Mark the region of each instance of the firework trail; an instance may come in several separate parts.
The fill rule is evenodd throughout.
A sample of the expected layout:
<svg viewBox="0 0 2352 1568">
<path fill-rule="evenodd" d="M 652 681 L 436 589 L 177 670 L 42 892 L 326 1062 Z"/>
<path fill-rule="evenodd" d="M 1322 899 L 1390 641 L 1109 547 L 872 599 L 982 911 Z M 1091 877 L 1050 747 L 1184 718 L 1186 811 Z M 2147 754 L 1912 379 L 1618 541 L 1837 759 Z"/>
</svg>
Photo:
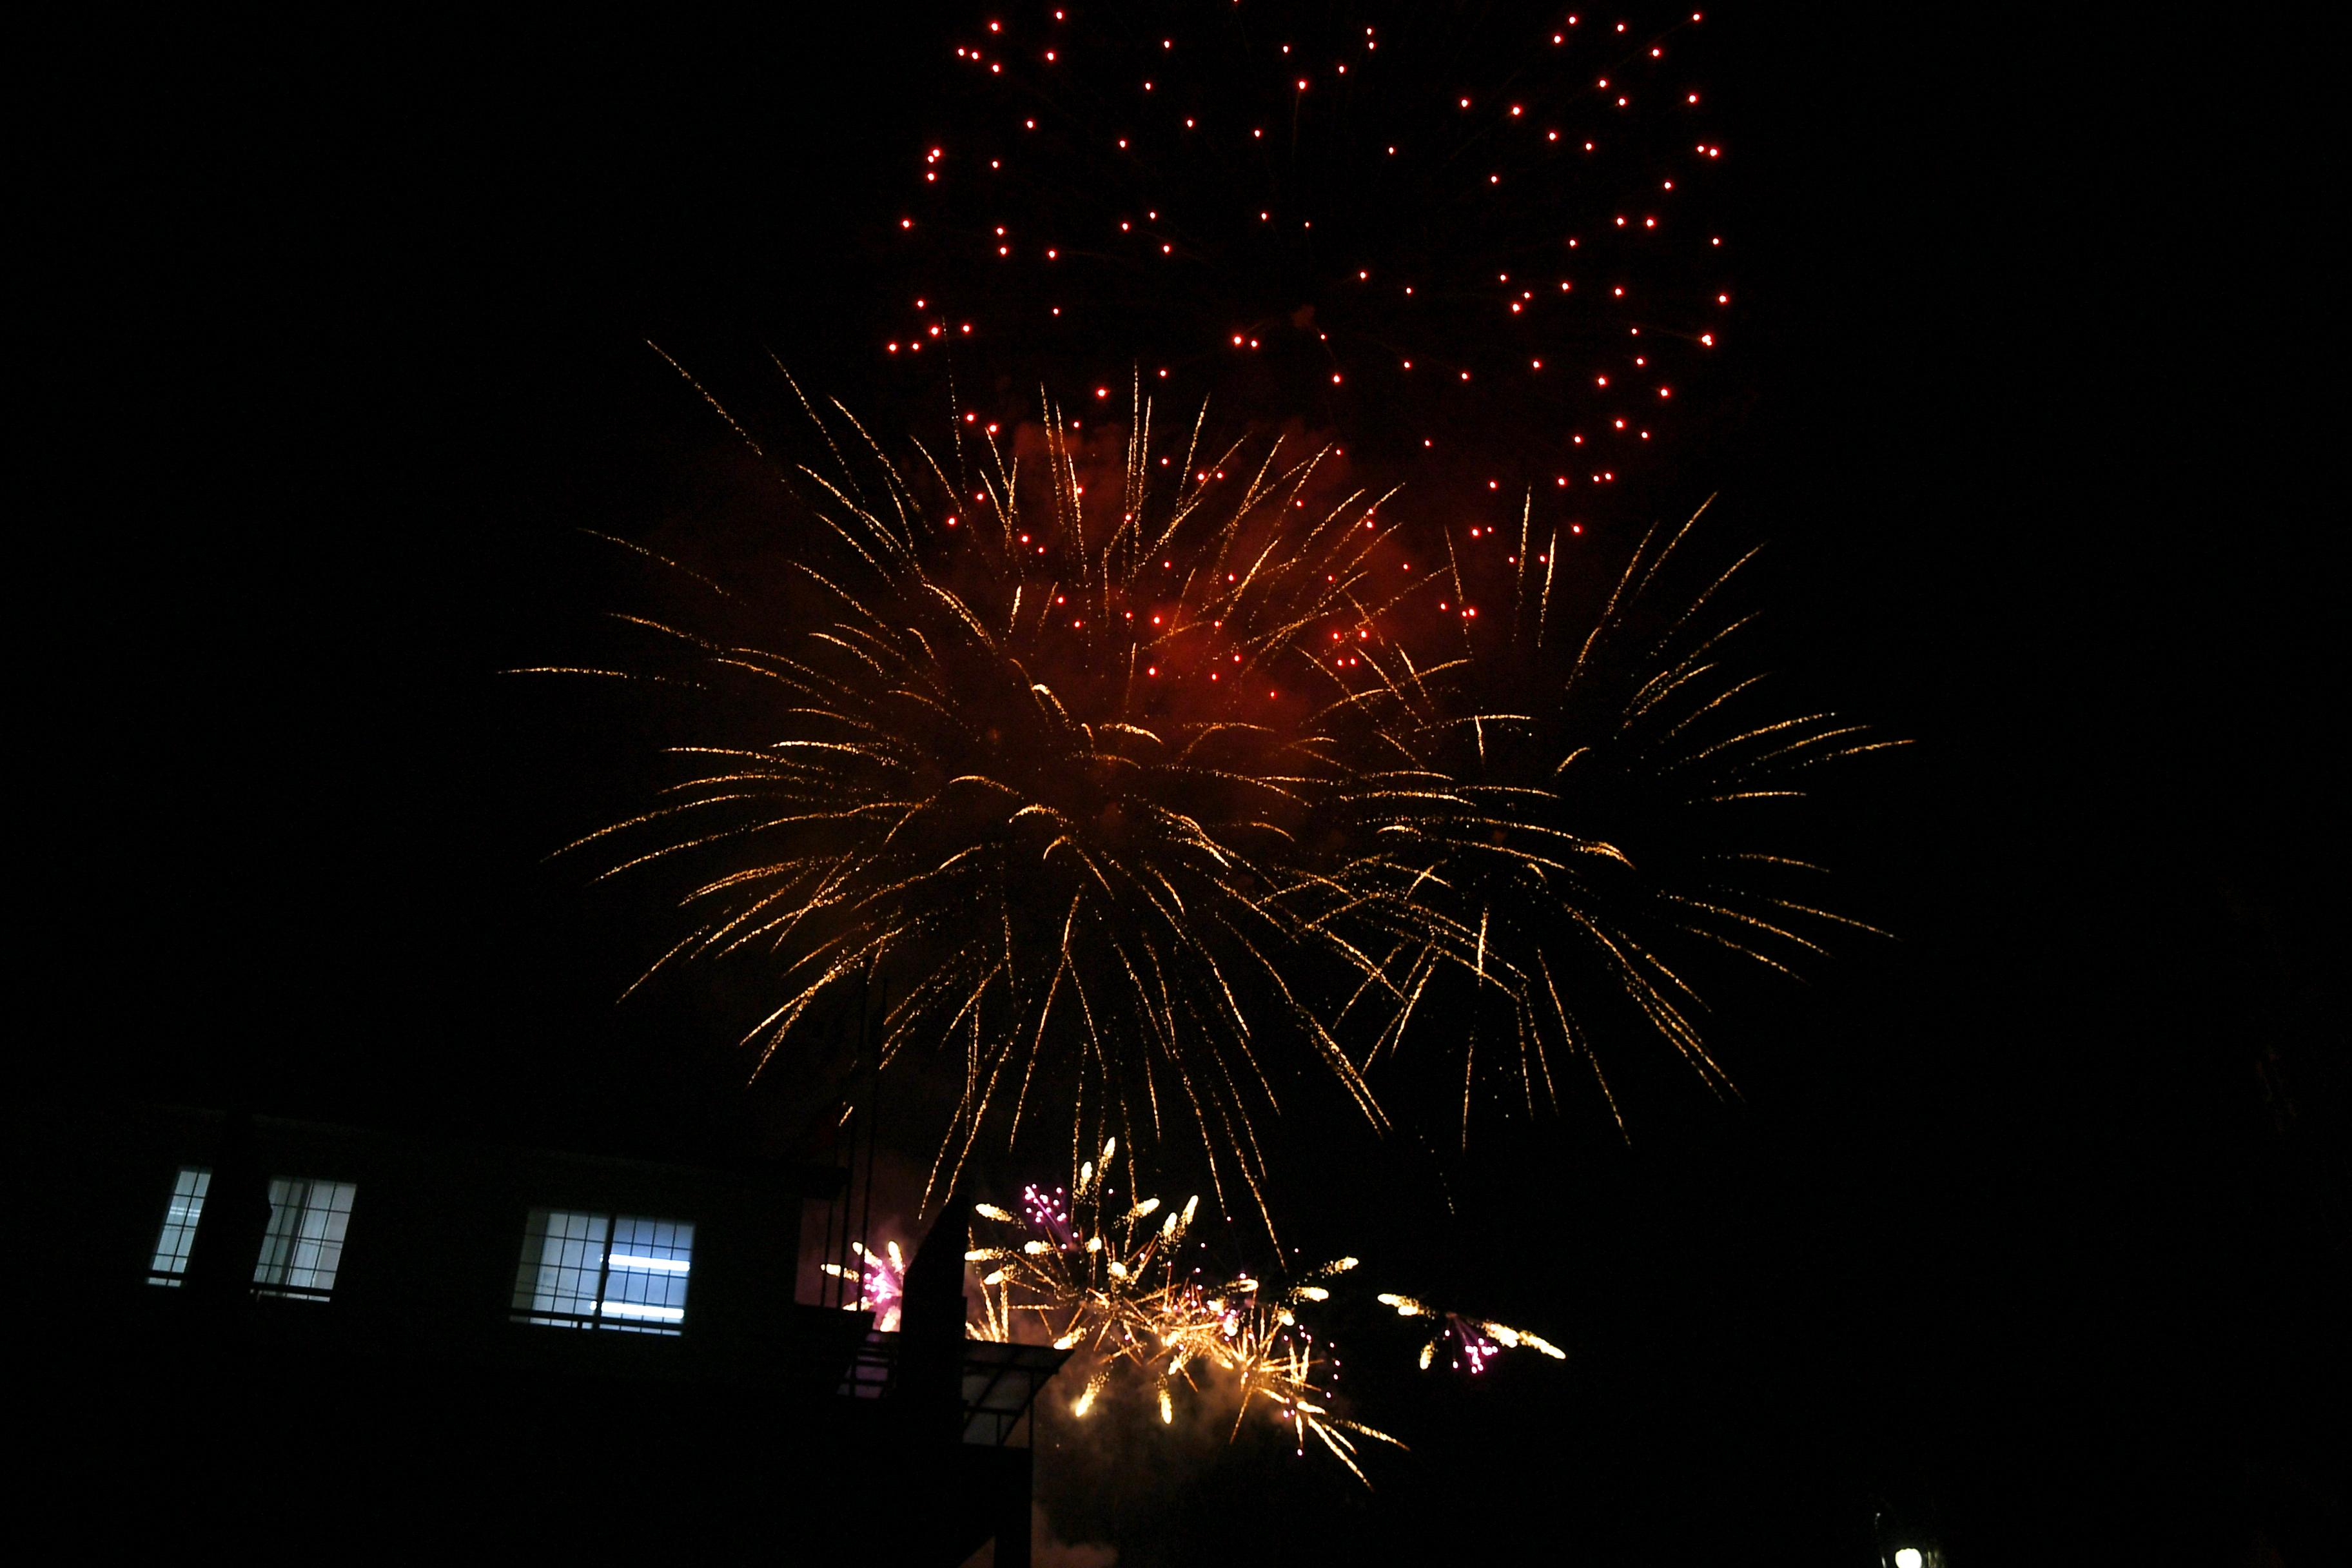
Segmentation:
<svg viewBox="0 0 2352 1568">
<path fill-rule="evenodd" d="M 1454 1100 L 1466 1146 L 1473 1106 L 1507 1089 L 1531 1113 L 1558 1104 L 1557 1066 L 1580 1063 L 1624 1126 L 1597 1040 L 1661 1038 L 1718 1092 L 1730 1083 L 1699 1031 L 1700 980 L 1718 957 L 1786 970 L 1841 923 L 1801 883 L 1819 870 L 1782 847 L 1782 811 L 1826 764 L 1882 745 L 1828 715 L 1778 709 L 1738 650 L 1749 617 L 1727 608 L 1741 563 L 1680 591 L 1690 524 L 1643 542 L 1600 604 L 1591 574 L 1561 561 L 1561 530 L 1407 526 L 1346 480 L 1333 454 L 1274 437 L 1210 442 L 1204 415 L 1163 432 L 1139 382 L 1126 425 L 1087 432 L 1052 405 L 1011 437 L 967 412 L 949 442 L 898 468 L 845 416 L 810 419 L 832 461 L 776 469 L 798 488 L 789 555 L 802 596 L 763 609 L 692 579 L 733 633 L 624 616 L 652 647 L 631 673 L 714 698 L 659 804 L 570 845 L 614 856 L 604 877 L 674 867 L 689 930 L 661 961 L 755 959 L 773 999 L 743 1038 L 765 1069 L 830 997 L 881 995 L 876 1077 L 911 1058 L 949 1090 L 931 1190 L 952 1185 L 987 1128 L 1008 1147 L 1042 1121 L 1078 1156 L 1108 1136 L 1160 1146 L 1185 1129 L 1226 1213 L 1234 1177 L 1271 1233 L 1258 1121 L 1283 1104 L 1343 1102 L 1375 1131 L 1389 1123 L 1375 1076 L 1418 1113 Z"/>
</svg>

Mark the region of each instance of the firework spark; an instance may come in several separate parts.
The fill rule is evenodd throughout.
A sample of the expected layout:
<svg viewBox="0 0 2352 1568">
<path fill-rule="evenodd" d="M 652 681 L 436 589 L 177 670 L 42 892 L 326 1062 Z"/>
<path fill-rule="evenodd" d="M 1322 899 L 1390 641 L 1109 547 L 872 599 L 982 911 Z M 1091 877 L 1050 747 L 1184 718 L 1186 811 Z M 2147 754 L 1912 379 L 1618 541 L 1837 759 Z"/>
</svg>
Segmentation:
<svg viewBox="0 0 2352 1568">
<path fill-rule="evenodd" d="M 1528 484 L 1561 517 L 1636 517 L 1723 398 L 1718 347 L 1733 331 L 1737 238 L 1723 224 L 1727 168 L 1701 15 L 1686 9 L 1622 14 L 1615 26 L 1519 5 L 1339 5 L 1254 0 L 1250 6 L 1097 7 L 966 16 L 942 51 L 954 62 L 921 142 L 908 144 L 901 196 L 877 242 L 885 284 L 871 350 L 911 395 L 933 396 L 948 379 L 1095 384 L 1133 355 L 1170 385 L 1210 384 L 1311 415 L 1369 457 L 1482 515 L 1510 512 Z"/>
</svg>

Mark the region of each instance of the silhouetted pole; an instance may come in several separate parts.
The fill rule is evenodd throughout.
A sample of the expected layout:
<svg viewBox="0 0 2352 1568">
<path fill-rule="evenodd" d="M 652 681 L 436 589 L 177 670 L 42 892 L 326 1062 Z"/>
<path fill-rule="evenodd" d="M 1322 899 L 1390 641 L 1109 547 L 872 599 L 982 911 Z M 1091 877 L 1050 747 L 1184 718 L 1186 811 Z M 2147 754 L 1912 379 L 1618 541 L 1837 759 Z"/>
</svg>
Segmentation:
<svg viewBox="0 0 2352 1568">
<path fill-rule="evenodd" d="M 247 1109 L 229 1112 L 194 1236 L 191 1241 L 184 1288 L 197 1314 L 226 1331 L 243 1321 L 251 1294 L 254 1272 L 269 1221 L 268 1176 L 261 1160 L 253 1115 Z"/>
<path fill-rule="evenodd" d="M 897 1356 L 888 1394 L 898 1404 L 903 1431 L 920 1441 L 961 1442 L 963 1420 L 961 1383 L 966 1310 L 963 1285 L 971 1201 L 966 1194 L 954 1194 L 909 1263 L 904 1279 Z"/>
</svg>

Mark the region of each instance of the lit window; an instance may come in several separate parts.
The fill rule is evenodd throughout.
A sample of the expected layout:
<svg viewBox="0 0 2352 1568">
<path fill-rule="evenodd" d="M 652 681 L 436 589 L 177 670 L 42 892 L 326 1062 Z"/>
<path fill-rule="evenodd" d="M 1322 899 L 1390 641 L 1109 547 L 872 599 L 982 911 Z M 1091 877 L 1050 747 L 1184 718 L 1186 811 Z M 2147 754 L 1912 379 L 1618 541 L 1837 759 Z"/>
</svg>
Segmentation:
<svg viewBox="0 0 2352 1568">
<path fill-rule="evenodd" d="M 271 1214 L 253 1277 L 257 1294 L 325 1301 L 334 1284 L 356 1191 L 353 1184 L 280 1177 L 272 1180 L 269 1190 Z"/>
<path fill-rule="evenodd" d="M 151 1285 L 176 1288 L 183 1283 L 194 1235 L 200 1219 L 212 1173 L 201 1167 L 183 1167 L 178 1172 L 147 1277 Z"/>
<path fill-rule="evenodd" d="M 690 1266 L 694 1226 L 689 1222 L 557 1210 L 532 1210 L 526 1230 L 512 1304 L 516 1319 L 542 1325 L 669 1334 L 681 1332 Z"/>
</svg>

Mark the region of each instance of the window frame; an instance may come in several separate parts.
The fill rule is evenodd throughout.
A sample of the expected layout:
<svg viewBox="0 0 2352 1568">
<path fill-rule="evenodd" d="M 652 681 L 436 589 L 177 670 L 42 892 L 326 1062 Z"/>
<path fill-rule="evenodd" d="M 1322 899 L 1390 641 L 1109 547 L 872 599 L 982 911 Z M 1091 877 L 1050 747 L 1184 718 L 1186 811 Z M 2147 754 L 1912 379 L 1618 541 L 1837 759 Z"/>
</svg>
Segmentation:
<svg viewBox="0 0 2352 1568">
<path fill-rule="evenodd" d="M 272 1175 L 268 1187 L 271 1211 L 256 1256 L 251 1284 L 254 1296 L 320 1303 L 332 1300 L 356 1202 L 358 1183 L 323 1177 Z M 310 1230 L 314 1216 L 320 1221 L 316 1235 Z M 280 1228 L 282 1215 L 289 1216 L 286 1229 Z M 315 1201 L 322 1194 L 326 1200 L 322 1205 Z M 308 1277 L 298 1284 L 292 1276 Z M 299 1203 L 292 1203 L 299 1189 Z"/>
<path fill-rule="evenodd" d="M 152 1251 L 144 1279 L 150 1287 L 178 1289 L 185 1284 L 188 1267 L 214 1173 L 211 1166 L 184 1163 L 176 1167 L 172 1186 L 166 1196 L 164 1217 Z"/>
<path fill-rule="evenodd" d="M 685 1333 L 697 1221 L 627 1212 L 616 1207 L 569 1208 L 534 1205 L 525 1215 L 509 1321 L 535 1327 L 613 1331 L 676 1339 Z M 574 1247 L 594 1247 L 593 1266 Z M 635 1291 L 626 1295 L 615 1294 L 615 1286 Z M 630 1260 L 616 1269 L 615 1258 Z"/>
</svg>

